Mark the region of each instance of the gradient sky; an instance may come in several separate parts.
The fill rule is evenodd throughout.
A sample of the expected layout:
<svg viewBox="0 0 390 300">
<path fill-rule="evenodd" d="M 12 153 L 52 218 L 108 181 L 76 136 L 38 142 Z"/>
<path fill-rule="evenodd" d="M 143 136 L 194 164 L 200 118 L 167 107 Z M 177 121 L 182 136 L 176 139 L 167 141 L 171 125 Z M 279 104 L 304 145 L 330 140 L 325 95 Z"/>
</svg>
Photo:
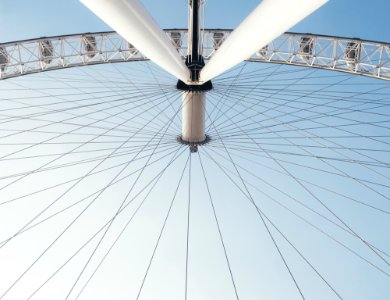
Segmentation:
<svg viewBox="0 0 390 300">
<path fill-rule="evenodd" d="M 76 0 L 0 0 L 0 43 L 47 36 L 112 30 Z M 224 206 L 222 201 L 221 209 L 228 217 L 224 226 L 230 230 L 244 249 L 232 246 L 231 250 L 236 258 L 241 256 L 241 263 L 236 263 L 238 277 L 243 274 L 239 286 L 242 299 L 263 300 L 281 299 L 286 300 L 300 299 L 292 285 L 278 284 L 278 278 L 282 282 L 290 282 L 287 273 L 277 270 L 274 266 L 283 267 L 278 257 L 265 255 L 276 252 L 271 245 L 264 245 L 259 241 L 252 240 L 251 229 L 255 223 L 249 216 L 244 225 L 236 221 L 234 213 L 240 207 L 234 204 Z M 331 0 L 322 8 L 294 27 L 289 31 L 349 37 L 378 41 L 390 41 L 390 26 L 389 22 L 390 0 L 357 1 L 353 0 Z M 332 279 L 340 290 L 350 296 L 347 300 L 388 300 L 390 281 L 376 274 L 367 279 L 370 275 L 345 278 L 346 274 L 365 272 L 367 270 L 344 254 L 337 257 L 336 252 L 338 248 L 319 241 L 317 246 L 324 246 L 317 258 L 321 264 L 320 254 L 328 254 L 334 259 L 333 265 L 346 263 L 349 270 L 336 275 L 331 265 L 322 262 L 324 273 L 333 275 Z M 220 300 L 235 299 L 229 278 L 214 278 L 215 273 L 204 274 L 201 268 L 202 263 L 213 269 L 223 269 L 226 273 L 226 267 L 219 248 L 215 245 L 206 255 L 202 247 L 195 248 L 194 255 L 202 261 L 192 269 L 192 279 L 194 283 L 189 300 Z M 256 0 L 235 1 L 206 0 L 206 28 L 234 28 L 260 2 Z M 163 28 L 187 28 L 187 0 L 142 0 L 145 5 Z M 143 274 L 145 266 L 135 259 L 141 253 L 128 245 L 142 241 L 141 249 L 151 249 L 154 240 L 142 240 L 142 232 L 135 230 L 141 228 L 148 232 L 153 232 L 153 224 L 147 219 L 130 231 L 134 235 L 119 247 L 112 264 L 104 271 L 115 273 L 119 270 L 116 266 L 126 263 L 133 265 L 137 274 Z M 175 264 L 171 271 L 170 287 L 160 282 L 158 275 L 149 279 L 143 300 L 182 299 L 182 294 L 173 298 L 168 297 L 170 291 L 182 286 L 176 282 L 182 280 L 182 272 Z M 197 224 L 198 228 L 194 233 L 194 238 L 206 245 L 212 245 L 217 239 L 215 230 L 211 231 L 208 226 L 213 223 L 211 213 L 207 222 Z M 161 260 L 153 274 L 162 274 L 170 261 L 183 254 L 183 244 L 179 245 L 172 251 L 168 242 L 162 246 L 166 261 Z M 376 240 L 388 234 L 390 228 L 379 227 L 387 222 L 379 219 L 375 225 L 375 216 L 370 216 L 370 225 L 367 230 Z M 167 240 L 174 240 L 175 235 L 183 234 L 181 226 L 185 220 L 185 202 L 176 208 L 183 213 L 174 222 Z M 85 299 L 103 299 L 118 300 L 125 299 L 125 295 L 119 290 L 114 293 L 106 294 L 94 294 L 91 290 Z M 221 199 L 239 197 L 240 194 L 224 194 L 225 182 L 220 182 L 218 176 L 210 179 L 221 193 Z M 302 283 L 309 295 L 316 295 L 316 286 L 311 276 Z M 308 297 L 307 300 L 331 300 L 335 296 L 322 286 L 321 298 Z M 290 234 L 299 240 L 315 238 L 315 234 L 309 234 L 300 238 L 299 227 L 291 228 Z M 262 288 L 257 284 L 258 280 L 268 280 L 267 275 L 276 281 L 272 285 Z M 292 265 L 303 279 L 308 269 L 293 262 Z M 250 258 L 257 255 L 256 250 L 265 247 L 259 262 L 253 262 Z M 124 272 L 120 285 L 125 287 L 129 280 L 129 274 Z M 115 287 L 118 283 L 108 277 L 104 278 L 108 287 Z M 36 299 L 56 299 L 55 293 L 44 294 Z M 352 220 L 359 228 L 359 209 L 350 211 L 357 214 Z M 261 275 L 251 268 L 258 270 L 262 267 L 269 267 L 268 273 Z M 13 259 L 24 261 L 23 252 L 19 252 Z M 67 286 L 57 283 L 53 289 L 66 290 Z M 285 250 L 290 258 L 298 258 L 291 250 Z M 48 258 L 48 265 L 57 260 L 54 254 Z M 76 267 L 87 257 L 83 256 L 72 265 Z M 343 183 L 330 178 L 340 190 Z M 375 286 L 379 286 L 375 291 L 371 288 L 363 288 L 361 295 L 359 287 Z M 361 252 L 367 254 L 367 250 L 351 242 Z M 383 240 L 381 246 L 388 249 L 388 238 Z M 197 198 L 201 199 L 208 197 L 204 190 Z M 0 272 L 0 289 L 2 276 L 6 279 L 6 272 Z M 156 218 L 161 218 L 157 211 L 152 211 Z M 166 180 L 165 186 L 170 187 L 172 181 Z M 3 300 L 20 300 L 11 296 Z M 13 262 L 5 262 L 11 270 Z M 183 190 L 180 195 L 183 199 L 187 196 Z M 55 236 L 54 232 L 48 231 L 47 236 Z M 12 221 L 12 216 L 3 215 L 4 220 L 9 217 Z M 101 70 L 114 71 L 103 66 Z M 240 229 L 249 231 L 241 235 Z M 197 212 L 202 212 L 200 203 Z M 32 238 L 26 242 L 35 243 Z M 50 273 L 49 267 L 43 273 Z M 265 297 L 258 297 L 261 291 Z M 252 214 L 249 210 L 241 213 Z M 299 194 L 298 189 L 291 192 Z M 89 226 L 87 218 L 84 225 Z M 82 240 L 81 235 L 74 238 Z M 178 174 L 173 172 L 170 178 Z M 382 230 L 376 231 L 376 225 Z M 204 287 L 196 290 L 195 286 Z M 97 214 L 105 214 L 98 210 Z M 265 235 L 264 228 L 261 234 Z M 308 246 L 309 250 L 315 251 Z"/>
<path fill-rule="evenodd" d="M 59 35 L 63 34 L 111 30 L 100 21 L 92 14 L 77 0 L 69 0 L 65 1 L 57 0 L 36 0 L 32 1 L 22 0 L 0 0 L 0 41 L 4 42 L 12 40 L 32 38 L 42 36 Z M 293 28 L 292 31 L 343 36 L 382 41 L 390 41 L 390 34 L 388 20 L 388 13 L 390 6 L 389 1 L 383 0 L 362 1 L 346 0 L 334 0 L 328 2 L 324 7 Z M 206 0 L 206 26 L 212 28 L 233 28 L 260 2 L 255 0 L 234 1 Z M 186 27 L 186 0 L 170 0 L 168 6 L 165 1 L 146 0 L 142 1 L 163 28 Z"/>
</svg>

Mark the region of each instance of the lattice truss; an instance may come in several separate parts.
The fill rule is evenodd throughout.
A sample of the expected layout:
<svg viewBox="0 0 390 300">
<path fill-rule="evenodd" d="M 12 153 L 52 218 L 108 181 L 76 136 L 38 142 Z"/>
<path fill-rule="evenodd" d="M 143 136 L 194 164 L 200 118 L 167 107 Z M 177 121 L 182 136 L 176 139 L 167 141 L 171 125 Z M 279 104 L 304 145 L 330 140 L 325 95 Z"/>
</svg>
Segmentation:
<svg viewBox="0 0 390 300">
<path fill-rule="evenodd" d="M 0 44 L 0 80 L 21 75 L 56 69 L 95 64 L 144 60 L 148 59 L 134 47 L 122 38 L 115 32 L 92 33 L 41 38 Z M 247 59 L 251 61 L 288 64 L 334 70 L 390 80 L 390 44 L 363 40 L 307 34 L 286 33 Z M 210 59 L 215 51 L 232 31 L 230 30 L 210 29 L 203 32 L 203 54 L 206 59 Z M 187 30 L 174 29 L 165 31 L 183 57 L 187 56 Z"/>
</svg>

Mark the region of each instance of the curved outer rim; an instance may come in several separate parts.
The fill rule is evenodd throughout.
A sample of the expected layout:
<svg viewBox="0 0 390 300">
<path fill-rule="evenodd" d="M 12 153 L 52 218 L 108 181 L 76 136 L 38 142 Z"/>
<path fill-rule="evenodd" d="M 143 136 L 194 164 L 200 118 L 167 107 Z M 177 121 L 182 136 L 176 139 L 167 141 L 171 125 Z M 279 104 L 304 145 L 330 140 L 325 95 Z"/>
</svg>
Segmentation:
<svg viewBox="0 0 390 300">
<path fill-rule="evenodd" d="M 143 61 L 149 60 L 114 31 L 55 36 L 9 42 L 0 44 L 0 80 L 41 72 L 66 68 L 108 63 Z M 250 57 L 247 61 L 285 64 L 344 72 L 359 75 L 390 81 L 390 44 L 388 43 L 332 36 L 287 32 Z M 206 29 L 203 34 L 205 59 L 211 58 L 215 51 L 232 31 L 228 29 Z M 187 54 L 187 29 L 165 29 L 166 32 L 184 59 Z"/>
</svg>

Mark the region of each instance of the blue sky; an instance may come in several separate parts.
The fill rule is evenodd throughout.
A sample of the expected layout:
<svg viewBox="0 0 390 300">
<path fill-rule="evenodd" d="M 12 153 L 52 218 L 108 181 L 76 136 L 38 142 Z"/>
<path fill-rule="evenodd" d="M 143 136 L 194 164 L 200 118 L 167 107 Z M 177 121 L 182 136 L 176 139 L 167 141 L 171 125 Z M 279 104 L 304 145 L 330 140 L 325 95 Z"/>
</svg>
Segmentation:
<svg viewBox="0 0 390 300">
<path fill-rule="evenodd" d="M 218 168 L 208 161 L 210 180 L 213 186 L 218 210 L 224 216 L 220 225 L 228 234 L 226 239 L 242 300 L 295 300 L 300 298 L 271 242 L 263 242 L 268 238 L 265 228 L 259 227 L 257 216 L 252 207 L 243 205 L 241 193 L 233 188 Z M 173 193 L 178 174 L 185 164 L 186 156 L 181 158 L 151 198 L 157 205 L 148 204 L 145 214 L 115 249 L 112 259 L 97 276 L 92 289 L 86 290 L 85 299 L 128 299 L 127 287 L 135 296 L 163 217 L 160 212 L 165 210 L 170 198 L 160 196 Z M 389 293 L 389 278 L 371 268 L 327 240 L 318 238 L 318 232 L 309 230 L 274 203 L 264 201 L 264 208 L 278 217 L 282 227 L 304 250 L 338 290 L 349 300 L 387 300 Z M 0 43 L 46 36 L 111 30 L 76 0 L 0 0 Z M 236 299 L 219 242 L 202 177 L 192 179 L 203 189 L 194 195 L 194 214 L 191 280 L 189 300 Z M 390 0 L 361 1 L 345 0 L 331 0 L 322 8 L 294 27 L 290 31 L 350 37 L 390 42 L 389 18 Z M 159 252 L 164 259 L 157 259 L 141 300 L 182 300 L 183 282 L 182 265 L 185 247 L 180 239 L 185 237 L 186 207 L 186 189 L 179 190 L 178 203 Z M 28 77 L 0 82 L 1 97 L 32 96 L 40 95 L 39 88 L 46 88 L 49 79 L 54 88 L 67 90 L 55 77 L 100 78 L 112 83 L 110 76 L 116 78 L 118 69 L 142 80 L 145 69 L 131 69 L 122 63 L 117 68 L 113 66 L 98 66 L 44 73 L 41 77 Z M 388 251 L 389 244 L 387 215 L 373 213 L 344 201 L 329 190 L 325 192 L 312 188 L 322 197 L 334 200 L 333 206 L 360 232 Z M 1 279 L 9 283 L 44 247 L 45 243 L 36 243 L 36 238 L 56 237 L 58 227 L 65 226 L 67 219 L 66 215 L 51 227 L 51 223 L 36 235 L 29 236 L 4 251 L 13 259 L 5 259 L 0 255 L 0 292 L 3 291 Z M 273 171 L 275 164 L 265 159 L 261 167 L 237 158 L 243 166 L 280 187 L 278 191 L 248 175 L 248 181 L 255 185 L 250 189 L 260 202 L 263 193 L 273 196 L 285 203 L 291 201 L 283 192 L 288 191 L 289 195 L 300 200 L 305 191 L 290 178 Z M 260 2 L 254 0 L 238 1 L 206 0 L 206 28 L 234 28 Z M 294 173 L 304 179 L 365 201 L 378 200 L 378 205 L 386 209 L 389 204 L 376 194 L 368 191 L 351 181 L 328 174 L 319 177 L 315 171 L 288 165 Z M 309 300 L 329 300 L 338 298 L 317 277 L 306 275 L 313 271 L 301 262 L 299 257 L 282 238 L 277 238 Z M 144 4 L 163 28 L 185 28 L 187 23 L 187 0 L 143 0 Z M 112 215 L 111 201 L 117 200 L 116 195 L 127 191 L 128 185 L 125 181 L 112 193 L 102 198 L 102 205 L 82 220 L 82 225 L 58 247 L 76 249 L 76 243 L 86 238 L 89 231 L 80 228 L 94 229 L 96 216 L 103 218 Z M 321 219 L 306 213 L 302 207 L 294 203 L 293 208 L 346 243 L 360 254 L 389 271 L 382 261 L 349 235 Z M 74 271 L 84 263 L 93 247 L 91 246 L 64 271 L 63 280 L 55 281 L 35 299 L 60 299 L 69 289 L 68 277 L 74 279 Z M 66 179 L 85 171 L 82 166 L 76 166 L 73 172 L 58 172 L 31 179 L 28 184 L 16 186 L 9 192 L 0 190 L 0 197 L 14 197 L 47 183 L 55 184 L 58 178 Z M 390 177 L 387 167 L 381 176 L 375 176 L 356 164 L 348 167 L 338 162 L 333 165 L 365 179 L 387 184 Z M 51 273 L 64 254 L 60 249 L 46 257 L 42 267 L 35 273 L 40 280 Z M 359 83 L 366 90 L 376 87 L 377 80 L 355 77 L 346 92 L 352 93 Z M 2 161 L 0 175 L 25 170 L 32 166 Z M 100 183 L 104 184 L 106 178 L 101 176 L 77 189 L 69 198 L 85 194 Z M 33 274 L 24 281 L 19 295 L 24 295 L 34 290 L 39 281 Z M 14 225 L 14 219 L 21 222 L 24 215 L 13 215 L 0 210 L 0 218 Z M 361 126 L 360 132 L 366 134 L 388 134 L 387 126 L 381 129 Z M 295 156 L 292 163 L 305 163 L 312 167 L 320 166 L 333 172 L 315 159 L 309 161 Z M 347 144 L 356 147 L 390 148 L 364 139 L 365 144 Z M 265 66 L 246 66 L 246 71 L 268 72 Z M 388 106 L 383 109 L 367 105 L 367 110 L 376 113 L 388 113 Z M 47 198 L 31 197 L 31 200 L 46 202 L 57 195 L 54 191 Z M 331 84 L 339 80 L 336 76 L 344 76 L 337 73 L 333 79 L 323 79 L 321 84 Z M 292 78 L 282 73 L 273 77 L 282 82 Z M 389 187 L 376 187 L 375 192 L 387 195 Z M 30 141 L 41 136 L 33 134 L 22 136 L 22 140 Z M 221 86 L 210 98 L 218 99 L 225 87 Z M 194 174 L 201 174 L 200 164 L 194 159 Z M 39 209 L 28 201 L 25 213 Z M 388 94 L 380 95 L 375 94 L 371 100 L 388 99 Z M 39 104 L 48 105 L 54 98 L 36 100 Z M 0 240 L 9 235 L 11 229 L 4 227 Z M 96 89 L 105 82 L 93 82 L 89 88 Z M 124 217 L 118 221 L 117 232 L 126 221 Z M 378 159 L 388 161 L 388 152 L 384 152 Z M 19 85 L 28 86 L 27 90 L 11 90 Z M 16 293 L 3 300 L 19 300 Z M 319 81 L 308 79 L 304 83 L 316 85 Z M 43 151 L 64 151 L 54 146 Z M 324 122 L 341 122 L 329 116 Z M 31 245 L 31 256 L 25 254 L 25 249 Z M 333 134 L 332 129 L 326 128 L 322 134 Z M 307 202 L 321 211 L 319 203 Z M 100 254 L 110 245 L 111 235 Z M 80 80 L 75 86 L 81 89 L 84 83 Z M 30 101 L 26 101 L 23 105 L 27 112 Z M 291 107 L 287 105 L 280 110 L 288 112 Z M 323 107 L 318 112 L 326 112 L 329 107 Z M 320 77 L 330 73 L 318 71 Z M 158 74 L 154 65 L 147 66 Z M 53 127 L 60 132 L 65 127 Z M 28 154 L 40 154 L 38 149 Z M 263 102 L 266 108 L 273 103 Z M 272 70 L 278 70 L 278 66 L 271 66 Z M 0 129 L 13 130 L 11 126 Z M 271 110 L 271 116 L 279 114 Z M 41 163 L 35 160 L 32 165 Z M 286 158 L 280 153 L 280 159 Z M 125 83 L 123 89 L 129 88 Z"/>
<path fill-rule="evenodd" d="M 0 41 L 4 42 L 17 39 L 33 38 L 39 36 L 46 36 L 63 34 L 111 30 L 101 22 L 76 0 L 69 0 L 65 1 L 59 0 L 36 0 L 32 1 L 22 0 L 0 0 Z M 348 0 L 334 0 L 328 2 L 322 9 L 306 19 L 292 29 L 298 32 L 309 32 L 321 34 L 335 35 L 383 41 L 390 41 L 390 35 L 388 21 L 388 12 L 390 8 L 390 3 L 385 0 L 359 1 Z M 234 28 L 259 2 L 255 0 L 237 1 L 226 1 L 206 0 L 207 27 Z M 146 0 L 142 1 L 163 28 L 186 27 L 186 0 L 176 0 L 164 1 Z"/>
</svg>

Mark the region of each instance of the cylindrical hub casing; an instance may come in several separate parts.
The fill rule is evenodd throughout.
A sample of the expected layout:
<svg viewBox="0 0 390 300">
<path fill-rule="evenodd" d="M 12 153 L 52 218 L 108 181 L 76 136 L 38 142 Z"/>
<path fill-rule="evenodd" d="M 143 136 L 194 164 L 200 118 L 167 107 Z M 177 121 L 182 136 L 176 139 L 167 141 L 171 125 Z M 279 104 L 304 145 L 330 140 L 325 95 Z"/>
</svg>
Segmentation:
<svg viewBox="0 0 390 300">
<path fill-rule="evenodd" d="M 196 144 L 197 143 L 201 143 L 206 140 L 205 129 L 205 111 L 206 105 L 205 101 L 206 97 L 204 92 L 184 92 L 182 100 L 182 134 L 181 139 L 185 142 Z"/>
</svg>

